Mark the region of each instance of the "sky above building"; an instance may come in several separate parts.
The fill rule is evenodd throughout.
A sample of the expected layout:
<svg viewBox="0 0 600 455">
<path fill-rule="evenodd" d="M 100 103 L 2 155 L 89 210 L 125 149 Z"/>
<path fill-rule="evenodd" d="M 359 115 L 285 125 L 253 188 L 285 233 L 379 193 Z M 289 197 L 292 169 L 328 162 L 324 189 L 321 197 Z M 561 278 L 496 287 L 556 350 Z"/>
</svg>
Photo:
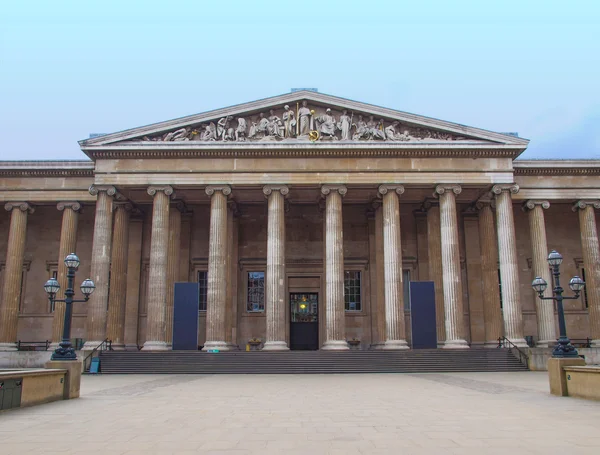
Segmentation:
<svg viewBox="0 0 600 455">
<path fill-rule="evenodd" d="M 85 159 L 76 142 L 94 133 L 109 133 L 289 92 L 292 87 L 315 87 L 328 94 L 499 132 L 517 132 L 532 142 L 521 158 L 559 159 L 600 158 L 600 1 L 508 1 L 294 1 L 230 0 L 226 2 L 108 0 L 3 2 L 0 14 L 0 159 Z"/>
</svg>

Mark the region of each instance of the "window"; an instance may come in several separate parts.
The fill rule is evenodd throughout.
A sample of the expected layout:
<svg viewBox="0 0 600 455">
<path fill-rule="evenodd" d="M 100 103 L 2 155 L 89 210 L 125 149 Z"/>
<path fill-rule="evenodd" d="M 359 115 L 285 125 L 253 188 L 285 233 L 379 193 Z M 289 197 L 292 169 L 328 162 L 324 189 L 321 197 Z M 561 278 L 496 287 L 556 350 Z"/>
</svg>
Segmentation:
<svg viewBox="0 0 600 455">
<path fill-rule="evenodd" d="M 404 310 L 406 311 L 410 311 L 410 270 L 403 270 L 403 288 Z"/>
<path fill-rule="evenodd" d="M 362 311 L 361 298 L 361 271 L 345 271 L 344 276 L 344 288 L 345 310 L 348 311 Z"/>
<path fill-rule="evenodd" d="M 265 272 L 248 272 L 247 291 L 247 312 L 262 312 L 265 308 L 265 291 L 264 293 L 265 276 Z"/>
<path fill-rule="evenodd" d="M 581 295 L 581 299 L 582 297 L 583 301 L 585 308 L 589 308 L 588 303 L 587 287 L 586 285 L 583 289 L 583 293 Z M 584 282 L 586 282 L 586 277 L 585 270 L 582 266 L 581 269 L 581 277 Z"/>
<path fill-rule="evenodd" d="M 197 271 L 197 279 L 199 291 L 199 296 L 198 307 L 199 311 L 203 312 L 207 311 L 207 271 Z"/>
</svg>

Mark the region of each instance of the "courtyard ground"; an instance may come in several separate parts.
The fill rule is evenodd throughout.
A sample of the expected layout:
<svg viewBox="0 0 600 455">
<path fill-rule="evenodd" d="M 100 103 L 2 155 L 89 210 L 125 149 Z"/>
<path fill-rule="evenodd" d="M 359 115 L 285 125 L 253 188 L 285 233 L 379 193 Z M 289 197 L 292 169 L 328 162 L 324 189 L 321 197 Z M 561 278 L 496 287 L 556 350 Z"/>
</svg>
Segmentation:
<svg viewBox="0 0 600 455">
<path fill-rule="evenodd" d="M 80 399 L 0 412 L 0 451 L 2 455 L 44 453 L 88 454 L 310 454 L 458 454 L 600 454 L 600 402 L 549 396 L 546 372 L 509 373 L 326 375 L 112 375 L 84 376 Z"/>
</svg>

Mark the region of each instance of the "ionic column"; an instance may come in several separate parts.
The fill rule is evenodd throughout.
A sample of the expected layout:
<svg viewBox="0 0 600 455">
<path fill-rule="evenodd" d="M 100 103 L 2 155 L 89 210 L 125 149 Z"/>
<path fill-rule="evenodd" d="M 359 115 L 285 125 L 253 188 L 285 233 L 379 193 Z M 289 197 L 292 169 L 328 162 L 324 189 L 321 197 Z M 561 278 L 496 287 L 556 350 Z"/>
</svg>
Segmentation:
<svg viewBox="0 0 600 455">
<path fill-rule="evenodd" d="M 120 199 L 114 186 L 92 185 L 89 190 L 90 194 L 97 196 L 92 249 L 91 272 L 91 278 L 94 282 L 96 287 L 87 304 L 86 335 L 86 342 L 83 347 L 84 350 L 92 350 L 102 343 L 106 338 L 106 328 L 109 286 L 109 277 L 111 254 L 112 222 L 112 213 L 113 197 Z"/>
<path fill-rule="evenodd" d="M 265 288 L 266 298 L 266 341 L 262 350 L 275 350 L 280 351 L 289 349 L 285 340 L 286 311 L 285 284 L 285 231 L 284 198 L 289 192 L 288 187 L 283 185 L 270 185 L 263 187 L 263 192 L 268 199 L 268 229 L 267 252 L 267 267 Z"/>
<path fill-rule="evenodd" d="M 115 208 L 114 219 L 110 281 L 109 302 L 107 321 L 107 338 L 112 341 L 112 348 L 116 350 L 125 350 L 125 308 L 127 288 L 128 257 L 129 237 L 129 222 L 130 216 L 133 206 L 129 203 L 118 202 L 114 204 Z"/>
<path fill-rule="evenodd" d="M 600 347 L 600 256 L 596 222 L 594 208 L 600 209 L 600 201 L 596 200 L 592 201 L 580 200 L 575 205 L 573 209 L 579 212 L 579 218 L 585 275 L 587 297 L 589 314 L 590 332 L 593 347 Z"/>
<path fill-rule="evenodd" d="M 548 255 L 544 215 L 543 210 L 549 208 L 551 204 L 547 201 L 529 200 L 524 203 L 523 209 L 528 212 L 530 232 L 530 236 L 532 248 L 532 260 L 533 278 L 540 276 L 548 283 L 552 283 L 550 274 L 549 265 L 547 261 Z M 552 347 L 556 342 L 556 336 L 554 316 L 554 306 L 552 301 L 542 300 L 536 294 L 534 298 L 536 309 L 538 332 L 538 336 L 537 347 Z M 552 290 L 546 292 L 546 296 L 551 296 Z"/>
<path fill-rule="evenodd" d="M 437 341 L 438 347 L 442 347 L 446 339 L 445 322 L 445 313 L 442 260 L 441 240 L 440 219 L 440 211 L 438 202 L 427 201 L 422 205 L 427 211 L 427 227 L 428 249 L 428 271 L 429 279 L 434 282 L 436 317 L 436 325 Z"/>
<path fill-rule="evenodd" d="M 154 197 L 153 207 L 148 284 L 148 298 L 147 335 L 142 350 L 167 350 L 166 333 L 167 282 L 167 264 L 169 233 L 169 200 L 173 193 L 173 187 L 167 186 L 150 186 L 147 190 L 148 194 Z"/>
<path fill-rule="evenodd" d="M 173 202 L 170 209 L 169 216 L 168 245 L 167 270 L 166 318 L 166 340 L 168 348 L 172 346 L 173 334 L 174 296 L 174 283 L 179 280 L 181 234 L 182 212 L 186 210 L 183 201 L 179 200 Z"/>
<path fill-rule="evenodd" d="M 342 197 L 347 193 L 347 188 L 342 185 L 324 185 L 321 189 L 322 195 L 326 198 L 325 209 L 325 270 L 326 292 L 325 296 L 326 318 L 325 342 L 322 347 L 323 350 L 349 350 L 345 337 L 345 315 L 344 282 L 343 234 Z"/>
<path fill-rule="evenodd" d="M 496 210 L 500 274 L 503 306 L 504 328 L 505 336 L 513 343 L 519 347 L 527 347 L 523 334 L 523 327 L 522 310 L 520 302 L 518 268 L 513 210 L 511 194 L 517 193 L 519 189 L 517 184 L 495 185 L 491 190 L 496 196 Z"/>
<path fill-rule="evenodd" d="M 19 304 L 21 293 L 22 277 L 27 224 L 27 214 L 34 211 L 33 207 L 27 202 L 10 202 L 5 204 L 5 209 L 11 213 L 11 219 L 8 238 L 8 244 L 4 277 L 4 287 L 0 309 L 0 351 L 12 351 L 16 350 Z"/>
<path fill-rule="evenodd" d="M 224 185 L 206 186 L 206 194 L 211 196 L 211 204 L 209 248 L 207 295 L 206 338 L 203 349 L 204 351 L 215 349 L 225 351 L 231 349 L 227 343 L 226 330 L 227 264 L 227 217 L 228 213 L 227 198 L 231 193 L 231 187 Z"/>
<path fill-rule="evenodd" d="M 385 340 L 384 349 L 408 349 L 405 332 L 402 271 L 401 229 L 400 224 L 399 201 L 398 196 L 404 193 L 404 187 L 400 185 L 380 185 L 378 191 L 383 197 L 383 229 L 384 251 L 384 288 L 385 322 Z"/>
<path fill-rule="evenodd" d="M 457 217 L 455 196 L 461 193 L 462 189 L 459 185 L 438 185 L 435 191 L 440 200 L 440 222 L 441 244 L 445 322 L 445 329 L 446 339 L 443 347 L 447 349 L 469 348 L 464 336 L 464 322 L 459 245 Z"/>
<path fill-rule="evenodd" d="M 79 213 L 82 205 L 78 202 L 58 202 L 57 207 L 58 211 L 63 211 L 58 261 L 57 279 L 60 285 L 60 290 L 55 297 L 61 300 L 65 298 L 64 292 L 67 286 L 67 269 L 64 260 L 68 254 L 77 252 L 76 251 L 78 220 Z M 54 348 L 58 347 L 58 343 L 62 340 L 62 336 L 64 321 L 65 306 L 64 302 L 56 302 L 53 317 L 52 344 Z"/>
<path fill-rule="evenodd" d="M 498 340 L 503 334 L 503 325 L 499 291 L 498 268 L 498 250 L 494 220 L 492 209 L 489 202 L 478 202 L 477 205 L 479 209 L 478 217 L 481 257 L 482 277 L 482 284 L 483 290 L 482 294 L 485 332 L 485 342 L 484 347 L 489 348 L 496 348 L 498 345 Z"/>
</svg>

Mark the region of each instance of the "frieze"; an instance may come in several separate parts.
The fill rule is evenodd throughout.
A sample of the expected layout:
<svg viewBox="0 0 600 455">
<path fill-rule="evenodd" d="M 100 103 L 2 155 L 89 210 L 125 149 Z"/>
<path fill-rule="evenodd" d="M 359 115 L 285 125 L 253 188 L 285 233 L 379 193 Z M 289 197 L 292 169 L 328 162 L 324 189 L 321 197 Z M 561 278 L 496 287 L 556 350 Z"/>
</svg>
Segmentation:
<svg viewBox="0 0 600 455">
<path fill-rule="evenodd" d="M 207 143 L 274 142 L 324 142 L 328 141 L 379 142 L 441 142 L 466 140 L 470 138 L 449 133 L 421 127 L 417 127 L 395 120 L 380 118 L 370 114 L 333 107 L 311 105 L 305 100 L 292 105 L 286 104 L 277 108 L 271 108 L 265 111 L 239 115 L 229 115 L 178 128 L 170 131 L 146 135 L 140 138 L 131 139 L 124 142 L 203 142 Z"/>
</svg>

